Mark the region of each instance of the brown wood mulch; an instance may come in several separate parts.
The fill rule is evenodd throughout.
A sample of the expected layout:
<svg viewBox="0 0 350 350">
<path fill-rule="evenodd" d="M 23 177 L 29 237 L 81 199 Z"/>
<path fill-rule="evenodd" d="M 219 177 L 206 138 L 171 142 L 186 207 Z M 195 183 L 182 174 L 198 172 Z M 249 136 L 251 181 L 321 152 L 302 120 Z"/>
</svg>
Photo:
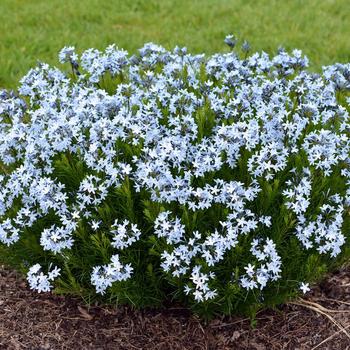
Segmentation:
<svg viewBox="0 0 350 350">
<path fill-rule="evenodd" d="M 350 268 L 344 268 L 330 276 L 306 297 L 295 302 L 282 307 L 277 311 L 264 311 L 257 314 L 257 325 L 253 329 L 249 320 L 241 317 L 214 319 L 208 324 L 202 323 L 187 311 L 182 309 L 171 309 L 164 311 L 133 311 L 126 307 L 116 309 L 96 307 L 87 308 L 82 302 L 73 298 L 57 296 L 50 294 L 39 294 L 29 290 L 25 281 L 15 272 L 0 266 L 0 349 L 35 349 L 39 350 L 60 349 L 76 350 L 81 349 L 155 349 L 159 350 L 212 349 L 224 350 L 229 349 L 269 350 L 280 349 L 318 349 L 343 350 L 350 349 Z"/>
</svg>

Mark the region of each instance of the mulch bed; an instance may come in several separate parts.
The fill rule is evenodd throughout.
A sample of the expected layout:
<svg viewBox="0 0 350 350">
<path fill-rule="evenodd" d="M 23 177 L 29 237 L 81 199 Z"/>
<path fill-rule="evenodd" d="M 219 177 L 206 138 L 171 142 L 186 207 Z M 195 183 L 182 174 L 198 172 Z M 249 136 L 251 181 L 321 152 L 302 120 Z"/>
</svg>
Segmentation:
<svg viewBox="0 0 350 350">
<path fill-rule="evenodd" d="M 82 302 L 73 298 L 57 296 L 52 294 L 39 294 L 29 290 L 25 281 L 15 272 L 0 266 L 0 349 L 35 349 L 39 350 L 60 349 L 76 350 L 81 349 L 152 349 L 165 350 L 206 349 L 233 350 L 316 349 L 345 350 L 350 348 L 350 268 L 345 268 L 331 275 L 305 298 L 284 306 L 277 311 L 268 310 L 258 313 L 256 327 L 252 328 L 249 319 L 236 317 L 211 320 L 210 324 L 205 324 L 185 310 L 175 308 L 164 311 L 134 311 L 126 307 L 116 309 L 96 307 L 87 308 Z"/>
</svg>

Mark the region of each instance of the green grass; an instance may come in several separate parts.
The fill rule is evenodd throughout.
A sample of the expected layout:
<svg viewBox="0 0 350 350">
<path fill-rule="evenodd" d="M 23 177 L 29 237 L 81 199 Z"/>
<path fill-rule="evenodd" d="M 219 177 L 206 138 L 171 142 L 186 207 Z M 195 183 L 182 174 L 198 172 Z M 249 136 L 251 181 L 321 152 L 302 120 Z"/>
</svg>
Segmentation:
<svg viewBox="0 0 350 350">
<path fill-rule="evenodd" d="M 326 64 L 350 61 L 350 5 L 349 0 L 177 0 L 122 0 L 0 0 L 0 87 L 15 87 L 19 78 L 23 75 L 40 60 L 57 65 L 57 53 L 64 45 L 75 45 L 79 51 L 90 47 L 103 48 L 112 43 L 129 50 L 134 51 L 146 42 L 151 41 L 161 44 L 168 48 L 178 45 L 187 46 L 191 51 L 211 53 L 224 50 L 223 38 L 229 33 L 233 33 L 250 42 L 254 50 L 263 50 L 273 53 L 280 44 L 289 49 L 300 48 L 309 56 L 315 70 Z"/>
</svg>

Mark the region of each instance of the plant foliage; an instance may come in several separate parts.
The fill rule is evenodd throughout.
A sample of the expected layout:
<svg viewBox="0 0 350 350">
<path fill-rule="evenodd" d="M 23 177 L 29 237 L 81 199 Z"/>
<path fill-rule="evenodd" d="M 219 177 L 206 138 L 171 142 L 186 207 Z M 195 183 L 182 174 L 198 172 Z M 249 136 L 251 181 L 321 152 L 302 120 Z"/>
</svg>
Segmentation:
<svg viewBox="0 0 350 350">
<path fill-rule="evenodd" d="M 241 51 L 235 51 L 238 39 L 229 35 L 225 40 L 231 51 L 210 56 L 189 54 L 184 47 L 169 51 L 150 42 L 132 56 L 112 45 L 102 52 L 91 48 L 78 56 L 73 47 L 65 47 L 59 54 L 60 63 L 71 65 L 70 74 L 42 63 L 22 79 L 17 93 L 1 91 L 0 99 L 0 258 L 26 272 L 30 286 L 40 292 L 52 290 L 81 296 L 88 302 L 99 300 L 112 303 L 126 303 L 137 307 L 160 306 L 169 301 L 177 301 L 208 317 L 218 313 L 231 314 L 237 312 L 253 313 L 261 307 L 279 304 L 303 290 L 349 256 L 350 152 L 350 130 L 349 113 L 350 65 L 335 64 L 324 68 L 321 75 L 308 73 L 308 60 L 298 49 L 289 54 L 282 49 L 272 59 L 265 53 L 249 54 L 249 44 L 244 42 Z"/>
</svg>

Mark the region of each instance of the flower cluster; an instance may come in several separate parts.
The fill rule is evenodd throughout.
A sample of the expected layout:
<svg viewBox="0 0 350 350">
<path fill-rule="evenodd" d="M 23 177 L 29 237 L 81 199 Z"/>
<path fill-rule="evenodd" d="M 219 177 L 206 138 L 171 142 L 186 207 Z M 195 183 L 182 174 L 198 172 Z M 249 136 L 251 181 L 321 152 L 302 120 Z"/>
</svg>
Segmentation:
<svg viewBox="0 0 350 350">
<path fill-rule="evenodd" d="M 86 50 L 81 57 L 81 64 L 84 69 L 90 74 L 89 79 L 91 82 L 98 83 L 101 78 L 105 72 L 109 72 L 113 76 L 117 75 L 117 74 L 122 72 L 123 67 L 129 63 L 127 58 L 128 54 L 125 50 L 116 49 L 114 45 L 110 45 L 103 53 L 95 49 Z"/>
<path fill-rule="evenodd" d="M 250 250 L 257 260 L 262 264 L 258 267 L 249 263 L 245 268 L 246 274 L 241 279 L 241 284 L 244 288 L 249 289 L 253 289 L 257 288 L 261 289 L 265 288 L 269 280 L 274 281 L 278 280 L 280 278 L 281 268 L 281 259 L 277 253 L 275 244 L 271 239 L 267 239 L 264 245 L 261 244 L 258 239 L 254 239 L 252 243 L 251 249 Z"/>
<path fill-rule="evenodd" d="M 101 266 L 94 266 L 91 276 L 91 282 L 95 287 L 97 292 L 103 294 L 107 288 L 111 286 L 115 282 L 119 281 L 123 281 L 127 279 L 131 276 L 133 270 L 130 264 L 124 265 L 120 262 L 118 254 L 111 256 L 111 261 L 109 264 Z"/>
<path fill-rule="evenodd" d="M 172 52 L 149 42 L 133 56 L 113 45 L 102 52 L 91 48 L 79 56 L 73 47 L 66 47 L 59 54 L 60 63 L 71 63 L 72 76 L 42 63 L 31 71 L 20 81 L 19 94 L 0 91 L 0 241 L 6 245 L 14 245 L 24 237 L 34 234 L 35 238 L 24 242 L 38 242 L 48 259 L 62 266 L 62 278 L 71 271 L 81 272 L 80 281 L 86 277 L 99 293 L 104 293 L 113 283 L 130 282 L 145 270 L 180 287 L 180 293 L 199 303 L 222 300 L 234 273 L 237 289 L 246 293 L 254 289 L 264 290 L 290 273 L 284 262 L 292 253 L 289 248 L 332 258 L 340 254 L 347 238 L 344 228 L 349 222 L 350 187 L 350 134 L 349 99 L 345 98 L 350 86 L 350 65 L 339 64 L 324 68 L 322 75 L 307 72 L 308 60 L 298 49 L 289 54 L 281 49 L 274 58 L 262 52 L 249 55 L 249 44 L 243 44 L 244 59 L 234 51 L 210 56 L 189 54 L 186 49 L 176 47 Z M 31 287 L 43 291 L 49 289 L 59 270 L 54 270 L 47 276 L 39 272 L 41 267 L 37 263 L 29 270 L 28 277 Z M 229 35 L 225 41 L 232 50 L 238 39 Z M 306 281 L 311 277 L 302 275 L 293 288 L 299 288 L 301 280 Z"/>
<path fill-rule="evenodd" d="M 27 278 L 30 288 L 39 292 L 47 292 L 51 290 L 52 286 L 51 282 L 53 282 L 60 274 L 60 268 L 55 267 L 50 272 L 49 270 L 47 275 L 42 272 L 42 266 L 39 264 L 34 264 L 29 270 L 27 274 Z"/>
<path fill-rule="evenodd" d="M 318 251 L 321 253 L 325 253 L 330 252 L 333 257 L 337 256 L 341 252 L 341 248 L 345 242 L 345 237 L 342 232 L 344 209 L 340 196 L 336 195 L 331 197 L 331 204 L 325 204 L 319 208 L 320 213 L 315 220 L 307 220 L 303 217 L 299 219 L 296 228 L 297 236 L 307 249 L 316 246 Z"/>
<path fill-rule="evenodd" d="M 286 203 L 287 208 L 290 208 L 297 216 L 296 235 L 307 250 L 315 246 L 320 253 L 325 253 L 330 252 L 333 257 L 337 256 L 341 251 L 341 247 L 345 242 L 345 237 L 342 233 L 344 206 L 347 198 L 342 198 L 338 193 L 328 197 L 329 203 L 324 204 L 318 208 L 319 212 L 316 219 L 307 215 L 306 214 L 311 202 L 312 189 L 311 174 L 309 169 L 304 169 L 303 176 L 299 179 L 290 180 L 286 181 L 289 186 L 283 193 L 288 200 Z M 295 174 L 295 168 L 291 171 Z"/>
<path fill-rule="evenodd" d="M 310 170 L 306 167 L 303 171 L 302 176 L 296 176 L 296 179 L 293 179 L 293 181 L 290 179 L 285 182 L 288 188 L 283 191 L 283 195 L 287 198 L 287 202 L 285 204 L 287 208 L 292 210 L 300 219 L 298 220 L 302 220 L 303 216 L 310 204 L 310 199 L 312 187 Z M 292 169 L 290 173 L 294 174 L 296 173 L 296 169 Z"/>
<path fill-rule="evenodd" d="M 115 248 L 120 249 L 124 249 L 132 244 L 138 240 L 139 240 L 140 236 L 141 236 L 141 232 L 135 224 L 130 224 L 129 220 L 124 220 L 122 223 L 118 224 L 117 218 L 112 226 L 113 230 L 110 231 L 113 235 L 113 242 L 110 244 Z"/>
<path fill-rule="evenodd" d="M 218 295 L 216 290 L 211 290 L 208 284 L 209 279 L 215 277 L 213 272 L 206 274 L 201 272 L 201 266 L 196 265 L 193 269 L 190 279 L 195 288 L 193 288 L 187 285 L 185 287 L 185 294 L 193 293 L 194 298 L 197 302 L 201 302 L 205 300 L 209 300 L 214 298 Z"/>
</svg>

